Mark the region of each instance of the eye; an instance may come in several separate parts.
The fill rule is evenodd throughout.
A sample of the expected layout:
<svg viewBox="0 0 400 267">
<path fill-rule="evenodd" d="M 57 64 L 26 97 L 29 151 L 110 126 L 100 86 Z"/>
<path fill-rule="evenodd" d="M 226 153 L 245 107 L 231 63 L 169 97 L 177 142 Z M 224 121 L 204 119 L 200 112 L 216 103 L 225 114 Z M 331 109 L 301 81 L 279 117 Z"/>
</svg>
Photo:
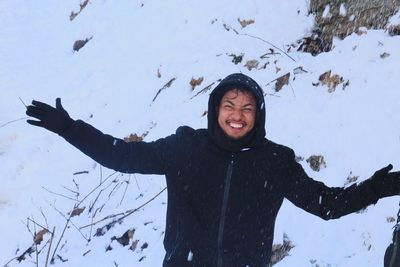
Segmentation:
<svg viewBox="0 0 400 267">
<path fill-rule="evenodd" d="M 232 110 L 233 108 L 231 105 L 227 104 L 223 106 L 226 110 Z"/>
<path fill-rule="evenodd" d="M 248 108 L 244 108 L 243 111 L 244 112 L 249 113 L 253 112 L 253 108 L 247 107 Z"/>
</svg>

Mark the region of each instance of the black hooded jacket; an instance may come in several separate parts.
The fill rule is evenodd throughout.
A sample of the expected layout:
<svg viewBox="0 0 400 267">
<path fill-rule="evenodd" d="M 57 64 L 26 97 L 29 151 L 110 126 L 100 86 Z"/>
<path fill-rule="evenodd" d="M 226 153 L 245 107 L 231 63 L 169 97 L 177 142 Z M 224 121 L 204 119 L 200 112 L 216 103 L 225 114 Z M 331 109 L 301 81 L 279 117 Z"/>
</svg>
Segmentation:
<svg viewBox="0 0 400 267">
<path fill-rule="evenodd" d="M 330 188 L 308 177 L 301 165 L 296 162 L 294 152 L 287 147 L 271 142 L 265 138 L 265 104 L 262 90 L 256 82 L 242 74 L 233 74 L 222 80 L 210 95 L 208 115 L 208 129 L 195 130 L 186 126 L 178 128 L 175 134 L 152 142 L 137 142 L 127 143 L 120 139 L 104 134 L 80 120 L 74 121 L 71 127 L 62 135 L 67 141 L 104 166 L 124 173 L 165 174 L 168 191 L 168 200 L 164 244 L 166 252 L 163 267 L 260 267 L 269 265 L 276 216 L 284 198 L 286 198 L 299 207 L 326 220 L 336 218 L 357 211 L 378 200 L 383 194 L 375 192 L 372 182 L 366 182 L 346 188 Z M 218 112 L 217 108 L 224 93 L 232 88 L 250 91 L 256 99 L 257 105 L 255 126 L 247 136 L 238 140 L 232 140 L 224 134 L 217 122 Z"/>
</svg>

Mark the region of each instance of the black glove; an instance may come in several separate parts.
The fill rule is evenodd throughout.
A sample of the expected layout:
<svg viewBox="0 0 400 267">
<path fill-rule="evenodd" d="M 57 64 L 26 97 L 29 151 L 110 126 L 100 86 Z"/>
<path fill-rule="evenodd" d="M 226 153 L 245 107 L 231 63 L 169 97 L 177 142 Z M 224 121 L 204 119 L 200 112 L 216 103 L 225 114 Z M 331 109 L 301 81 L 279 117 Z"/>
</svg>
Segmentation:
<svg viewBox="0 0 400 267">
<path fill-rule="evenodd" d="M 373 186 L 373 190 L 376 192 L 378 196 L 383 197 L 391 196 L 396 195 L 400 195 L 400 172 L 390 172 L 390 169 L 391 171 L 393 167 L 390 163 L 388 166 L 381 169 L 375 172 L 373 176 L 370 178 Z"/>
<path fill-rule="evenodd" d="M 66 110 L 62 107 L 60 98 L 56 98 L 56 108 L 53 107 L 45 103 L 33 100 L 31 105 L 28 106 L 26 112 L 27 115 L 35 118 L 38 120 L 26 120 L 29 124 L 37 126 L 42 127 L 60 135 L 64 132 L 69 128 L 73 121 L 68 114 Z"/>
</svg>

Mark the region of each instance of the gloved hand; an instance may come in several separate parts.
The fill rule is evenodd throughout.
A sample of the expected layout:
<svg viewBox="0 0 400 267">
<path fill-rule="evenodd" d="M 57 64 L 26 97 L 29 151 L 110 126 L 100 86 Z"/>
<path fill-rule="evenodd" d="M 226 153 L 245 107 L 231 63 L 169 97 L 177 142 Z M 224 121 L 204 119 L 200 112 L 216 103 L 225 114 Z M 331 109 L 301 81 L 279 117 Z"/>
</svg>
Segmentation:
<svg viewBox="0 0 400 267">
<path fill-rule="evenodd" d="M 393 168 L 392 164 L 389 164 L 389 165 L 375 172 L 373 176 L 370 178 L 372 182 L 372 184 L 374 188 L 373 189 L 380 197 L 384 197 L 396 195 L 400 195 L 400 172 L 390 172 Z"/>
<path fill-rule="evenodd" d="M 26 120 L 29 124 L 45 128 L 46 129 L 58 134 L 62 134 L 66 130 L 69 128 L 73 121 L 68 114 L 66 110 L 62 107 L 60 98 L 56 98 L 56 106 L 55 108 L 45 103 L 33 100 L 31 105 L 28 106 L 26 112 L 27 115 L 35 118 L 39 120 Z"/>
</svg>

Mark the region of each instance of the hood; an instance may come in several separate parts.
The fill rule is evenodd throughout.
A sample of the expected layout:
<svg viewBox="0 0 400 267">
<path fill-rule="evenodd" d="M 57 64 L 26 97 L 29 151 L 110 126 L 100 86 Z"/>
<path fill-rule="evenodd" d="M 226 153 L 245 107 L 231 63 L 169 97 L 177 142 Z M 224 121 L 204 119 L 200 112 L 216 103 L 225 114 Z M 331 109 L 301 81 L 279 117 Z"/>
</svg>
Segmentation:
<svg viewBox="0 0 400 267">
<path fill-rule="evenodd" d="M 262 89 L 252 78 L 240 73 L 236 73 L 228 76 L 221 81 L 214 89 L 210 95 L 208 105 L 208 128 L 207 130 L 212 140 L 220 147 L 226 150 L 233 151 L 238 151 L 246 148 L 250 148 L 264 141 L 265 137 L 265 108 L 264 95 Z M 234 139 L 226 135 L 218 124 L 218 109 L 222 98 L 227 91 L 235 88 L 250 92 L 255 98 L 257 106 L 255 122 L 253 129 L 245 136 L 239 139 Z"/>
</svg>

